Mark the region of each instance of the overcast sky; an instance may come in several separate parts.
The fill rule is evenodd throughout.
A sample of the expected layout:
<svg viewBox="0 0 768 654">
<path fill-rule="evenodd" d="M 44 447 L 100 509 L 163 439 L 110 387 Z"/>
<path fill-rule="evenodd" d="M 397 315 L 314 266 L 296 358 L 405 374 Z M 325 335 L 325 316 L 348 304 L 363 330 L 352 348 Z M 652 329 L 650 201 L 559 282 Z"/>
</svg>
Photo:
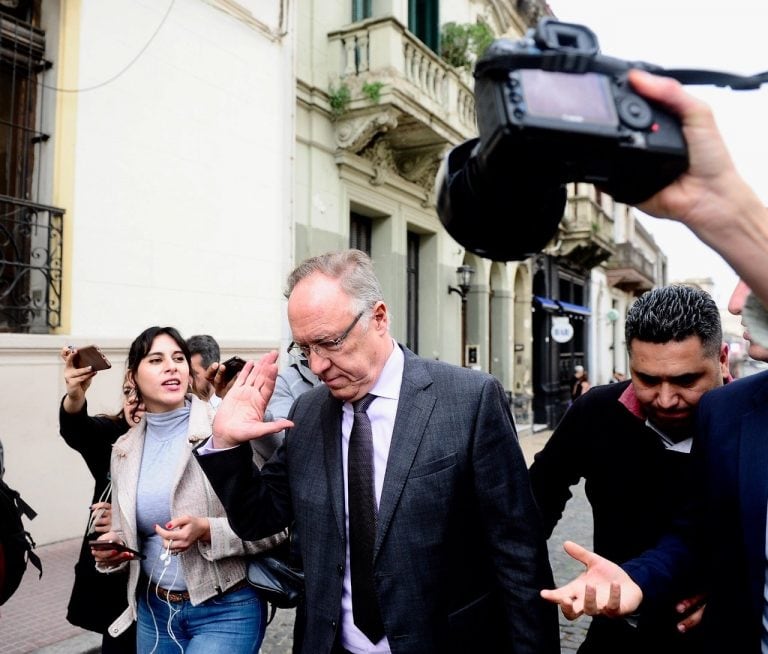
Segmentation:
<svg viewBox="0 0 768 654">
<path fill-rule="evenodd" d="M 764 0 L 731 0 L 724 2 L 688 0 L 549 0 L 549 6 L 560 21 L 584 24 L 597 34 L 602 54 L 652 63 L 668 68 L 697 68 L 744 74 L 754 74 L 768 70 L 768 2 Z M 738 168 L 768 205 L 768 85 L 764 85 L 759 91 L 740 91 L 715 87 L 687 86 L 688 91 L 706 100 L 714 109 L 716 118 Z M 715 282 L 714 296 L 720 306 L 725 305 L 737 278 L 728 265 L 716 254 L 697 240 L 686 227 L 669 221 L 653 219 L 641 213 L 641 220 L 668 256 L 670 281 L 686 278 L 712 277 Z"/>
</svg>

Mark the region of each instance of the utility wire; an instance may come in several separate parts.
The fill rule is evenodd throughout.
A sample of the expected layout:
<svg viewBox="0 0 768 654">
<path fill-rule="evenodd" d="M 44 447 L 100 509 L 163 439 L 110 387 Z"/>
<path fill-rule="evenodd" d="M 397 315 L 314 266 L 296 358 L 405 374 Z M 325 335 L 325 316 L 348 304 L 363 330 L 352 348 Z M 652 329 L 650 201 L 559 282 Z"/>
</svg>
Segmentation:
<svg viewBox="0 0 768 654">
<path fill-rule="evenodd" d="M 159 24 L 147 42 L 126 66 L 111 77 L 104 81 L 94 85 L 87 87 L 72 89 L 63 88 L 41 84 L 43 88 L 63 93 L 81 93 L 101 88 L 113 82 L 129 70 L 144 53 L 153 41 L 165 23 L 174 5 L 176 0 L 171 1 L 164 15 Z"/>
</svg>

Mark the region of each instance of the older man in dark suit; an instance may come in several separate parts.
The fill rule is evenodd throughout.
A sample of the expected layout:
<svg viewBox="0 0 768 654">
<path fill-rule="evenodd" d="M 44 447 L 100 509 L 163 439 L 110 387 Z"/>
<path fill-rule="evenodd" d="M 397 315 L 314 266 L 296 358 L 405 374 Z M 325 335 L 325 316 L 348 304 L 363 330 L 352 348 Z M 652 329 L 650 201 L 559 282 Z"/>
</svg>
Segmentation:
<svg viewBox="0 0 768 654">
<path fill-rule="evenodd" d="M 539 598 L 539 591 L 553 582 L 545 541 L 529 485 L 527 471 L 503 388 L 491 375 L 419 357 L 396 343 L 389 332 L 389 314 L 369 257 L 356 249 L 314 257 L 300 264 L 288 279 L 288 316 L 296 348 L 325 383 L 299 396 L 287 421 L 261 422 L 275 374 L 276 354 L 248 364 L 218 411 L 212 438 L 198 458 L 226 507 L 234 529 L 245 539 L 295 523 L 305 569 L 307 618 L 303 652 L 308 654 L 353 653 L 433 654 L 485 652 L 544 654 L 560 652 L 556 609 Z M 375 516 L 372 551 L 367 557 L 355 547 L 358 520 L 355 500 L 361 492 L 347 488 L 363 467 L 351 444 L 357 440 L 358 400 L 373 395 L 367 411 L 372 435 L 372 491 Z M 258 474 L 252 467 L 249 447 L 235 447 L 248 439 L 288 426 L 284 444 Z"/>
</svg>

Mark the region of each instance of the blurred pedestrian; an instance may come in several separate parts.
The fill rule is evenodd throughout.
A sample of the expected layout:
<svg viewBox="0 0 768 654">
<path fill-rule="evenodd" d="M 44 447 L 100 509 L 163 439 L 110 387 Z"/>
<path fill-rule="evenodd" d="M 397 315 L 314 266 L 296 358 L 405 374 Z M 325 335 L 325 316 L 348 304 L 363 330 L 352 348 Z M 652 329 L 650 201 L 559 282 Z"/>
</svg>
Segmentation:
<svg viewBox="0 0 768 654">
<path fill-rule="evenodd" d="M 590 384 L 587 371 L 585 369 L 582 365 L 575 365 L 574 372 L 571 388 L 571 402 L 572 402 L 585 393 L 590 388 Z"/>
</svg>

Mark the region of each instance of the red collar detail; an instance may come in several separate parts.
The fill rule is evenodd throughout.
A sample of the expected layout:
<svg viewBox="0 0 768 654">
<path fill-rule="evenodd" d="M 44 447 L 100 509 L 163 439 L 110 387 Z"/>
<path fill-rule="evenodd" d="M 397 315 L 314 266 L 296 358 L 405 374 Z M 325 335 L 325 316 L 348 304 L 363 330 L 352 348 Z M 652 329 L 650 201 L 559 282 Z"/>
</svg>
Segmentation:
<svg viewBox="0 0 768 654">
<path fill-rule="evenodd" d="M 633 384 L 630 381 L 630 383 L 618 399 L 619 402 L 625 406 L 630 413 L 639 419 L 645 420 L 646 418 L 635 392 Z M 723 383 L 726 384 L 734 380 L 729 372 L 728 375 L 723 378 Z"/>
</svg>

